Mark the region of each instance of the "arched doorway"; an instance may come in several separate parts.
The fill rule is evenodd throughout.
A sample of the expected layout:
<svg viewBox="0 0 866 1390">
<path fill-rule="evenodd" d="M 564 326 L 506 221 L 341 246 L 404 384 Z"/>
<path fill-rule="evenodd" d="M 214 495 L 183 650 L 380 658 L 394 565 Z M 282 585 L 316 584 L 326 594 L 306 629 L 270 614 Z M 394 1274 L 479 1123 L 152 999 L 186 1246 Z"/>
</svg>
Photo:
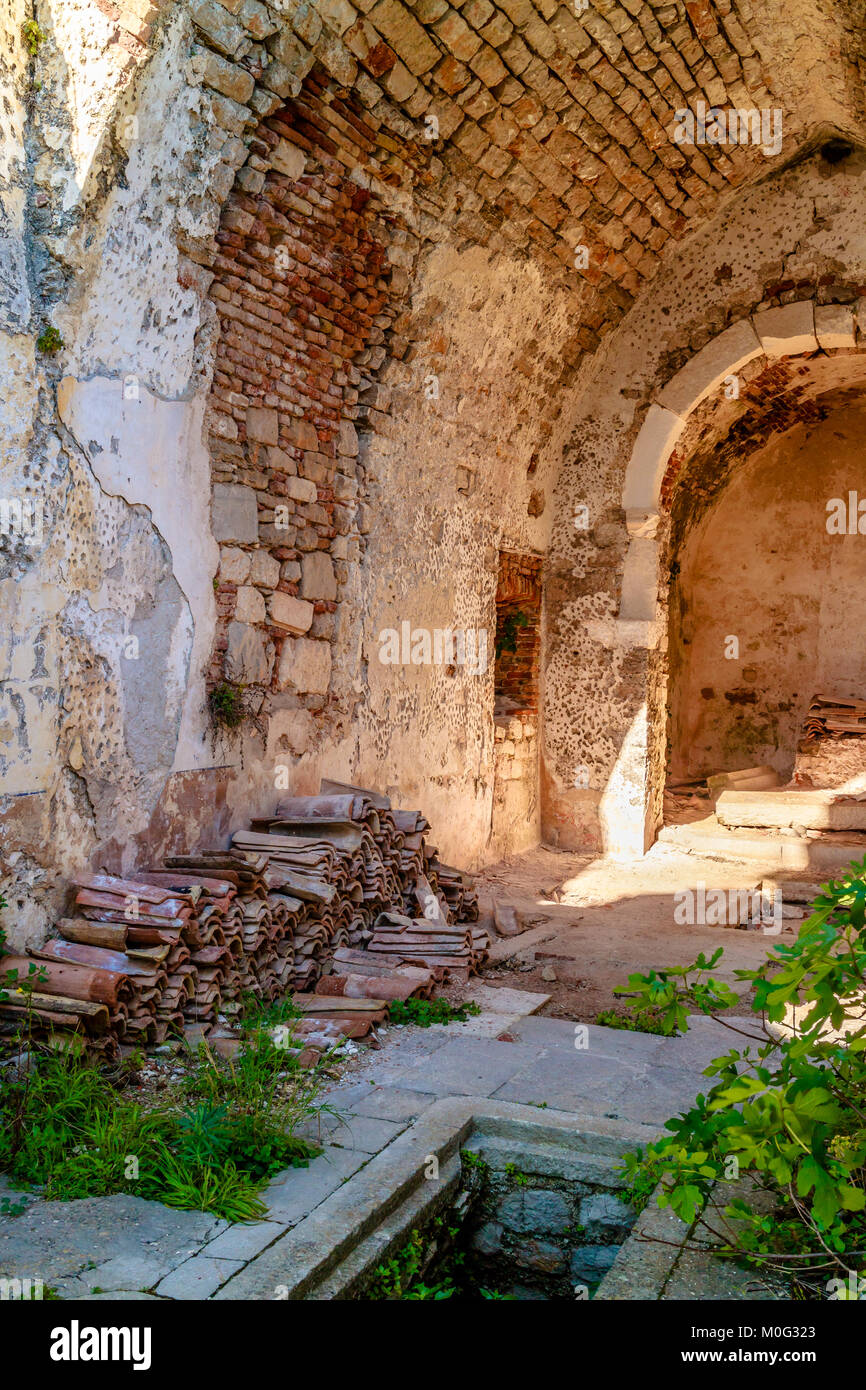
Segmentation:
<svg viewBox="0 0 866 1390">
<path fill-rule="evenodd" d="M 810 300 L 759 313 L 732 326 L 696 354 L 654 398 L 633 450 L 622 495 L 629 533 L 618 622 L 625 638 L 648 651 L 646 700 L 621 777 L 611 779 L 607 811 L 615 852 L 640 853 L 651 845 L 662 821 L 667 769 L 683 778 L 769 761 L 784 779 L 793 771 L 797 736 L 816 683 L 854 683 L 866 690 L 866 667 L 843 637 L 861 566 L 859 535 L 832 537 L 826 530 L 828 502 L 855 489 L 862 472 L 857 444 L 866 362 L 858 351 L 856 310 L 840 304 L 821 306 Z M 797 579 L 797 559 L 810 572 Z"/>
</svg>

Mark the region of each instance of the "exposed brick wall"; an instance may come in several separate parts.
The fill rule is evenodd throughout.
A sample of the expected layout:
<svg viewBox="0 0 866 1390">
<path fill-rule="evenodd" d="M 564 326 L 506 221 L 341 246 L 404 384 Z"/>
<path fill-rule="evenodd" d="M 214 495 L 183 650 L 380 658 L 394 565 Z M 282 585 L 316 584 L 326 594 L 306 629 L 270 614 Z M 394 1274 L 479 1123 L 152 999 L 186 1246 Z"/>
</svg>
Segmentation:
<svg viewBox="0 0 866 1390">
<path fill-rule="evenodd" d="M 516 649 L 513 653 L 505 650 L 496 658 L 495 691 L 497 712 L 538 711 L 538 676 L 540 644 L 541 598 L 541 558 L 503 553 L 501 557 L 496 600 L 496 648 L 505 636 L 508 621 L 521 614 L 528 620 L 524 626 L 512 626 L 511 631 Z"/>
<path fill-rule="evenodd" d="M 211 399 L 215 530 L 222 545 L 218 592 L 219 625 L 210 677 L 294 693 L 310 708 L 326 703 L 337 601 L 351 565 L 363 550 L 357 502 L 362 477 L 355 420 L 365 411 L 359 398 L 371 395 L 367 376 L 384 358 L 386 337 L 399 306 L 386 253 L 391 231 L 370 191 L 346 176 L 373 135 L 356 100 L 338 95 L 326 73 L 312 72 L 298 97 L 264 120 L 251 140 L 249 158 L 240 172 L 221 219 L 211 294 L 221 325 Z"/>
<path fill-rule="evenodd" d="M 711 400 L 697 410 L 667 465 L 660 492 L 661 511 L 672 515 L 675 544 L 719 493 L 735 468 L 751 455 L 765 446 L 773 434 L 781 435 L 798 424 L 816 423 L 827 417 L 827 407 L 815 396 L 809 358 L 795 358 L 757 364 L 743 372 L 736 419 L 725 418 L 721 401 Z M 815 354 L 820 357 L 848 355 L 848 348 Z"/>
</svg>

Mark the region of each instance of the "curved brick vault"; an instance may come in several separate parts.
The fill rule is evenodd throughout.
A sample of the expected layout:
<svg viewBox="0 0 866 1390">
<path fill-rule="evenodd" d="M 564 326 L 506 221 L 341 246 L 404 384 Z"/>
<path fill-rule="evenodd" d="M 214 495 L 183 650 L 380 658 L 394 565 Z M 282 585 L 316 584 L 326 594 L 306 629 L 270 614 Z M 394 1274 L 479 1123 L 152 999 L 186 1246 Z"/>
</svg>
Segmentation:
<svg viewBox="0 0 866 1390">
<path fill-rule="evenodd" d="M 659 655 L 643 630 L 654 618 L 647 556 L 672 483 L 661 458 L 624 476 L 631 451 L 688 414 L 711 339 L 727 331 L 727 369 L 774 335 L 767 314 L 792 320 L 811 296 L 819 349 L 865 291 L 863 36 L 856 0 L 658 0 L 405 0 L 76 0 L 44 6 L 45 41 L 32 67 L 17 38 L 24 0 L 12 0 L 2 66 L 8 266 L 2 280 L 6 491 L 42 483 L 49 519 L 43 543 L 3 554 L 16 652 L 7 684 L 9 748 L 2 765 L 4 847 L 23 853 L 19 878 L 44 910 L 59 866 L 131 867 L 181 839 L 205 841 L 273 804 L 275 762 L 303 792 L 323 774 L 373 781 L 420 801 L 443 831 L 442 850 L 470 863 L 541 833 L 562 844 L 614 845 L 606 800 L 633 850 L 652 821 L 648 743 L 640 713 Z M 493 673 L 393 671 L 377 661 L 377 633 L 402 621 L 492 631 L 500 551 L 544 558 L 545 600 L 540 777 L 524 802 L 509 802 L 493 742 Z M 87 707 L 108 709 L 128 752 L 142 695 L 122 663 L 122 637 L 137 623 L 168 711 L 138 743 L 142 765 L 125 781 Z M 677 143 L 680 114 L 700 107 L 781 114 L 782 145 Z M 207 723 L 207 691 L 224 678 L 243 684 L 252 721 L 240 736 L 214 736 Z M 164 613 L 156 634 L 150 571 L 120 541 L 133 532 L 166 569 Z M 84 662 L 74 681 L 98 692 L 73 708 L 62 699 L 61 653 Z M 56 357 L 35 353 L 35 337 L 50 321 L 65 343 Z M 577 535 L 570 518 L 586 498 L 593 528 Z M 574 788 L 574 764 L 589 768 L 589 784 Z M 32 672 L 19 653 L 39 650 Z"/>
</svg>

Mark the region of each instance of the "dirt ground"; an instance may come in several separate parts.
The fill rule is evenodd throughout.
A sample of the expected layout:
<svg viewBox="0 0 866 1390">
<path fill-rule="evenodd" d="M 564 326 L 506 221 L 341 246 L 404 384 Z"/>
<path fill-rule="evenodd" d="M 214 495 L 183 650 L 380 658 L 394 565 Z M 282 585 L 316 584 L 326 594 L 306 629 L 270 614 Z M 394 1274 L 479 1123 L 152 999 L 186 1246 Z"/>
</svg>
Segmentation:
<svg viewBox="0 0 866 1390">
<path fill-rule="evenodd" d="M 552 996 L 540 1014 L 591 1022 L 603 1008 L 626 1013 L 625 1002 L 612 994 L 615 987 L 626 984 L 629 973 L 691 963 L 701 951 L 710 955 L 719 945 L 725 950 L 717 972 L 742 994 L 748 989 L 734 979 L 734 970 L 755 968 L 778 941 L 791 940 L 800 923 L 785 920 L 781 935 L 725 927 L 678 925 L 674 918 L 675 894 L 686 889 L 739 889 L 757 886 L 764 875 L 753 864 L 739 865 L 655 850 L 639 862 L 617 863 L 540 847 L 487 868 L 477 878 L 483 907 L 493 899 L 515 906 L 526 928 L 549 930 L 548 938 L 498 966 L 491 963 L 481 976 L 485 983 L 538 991 Z"/>
</svg>

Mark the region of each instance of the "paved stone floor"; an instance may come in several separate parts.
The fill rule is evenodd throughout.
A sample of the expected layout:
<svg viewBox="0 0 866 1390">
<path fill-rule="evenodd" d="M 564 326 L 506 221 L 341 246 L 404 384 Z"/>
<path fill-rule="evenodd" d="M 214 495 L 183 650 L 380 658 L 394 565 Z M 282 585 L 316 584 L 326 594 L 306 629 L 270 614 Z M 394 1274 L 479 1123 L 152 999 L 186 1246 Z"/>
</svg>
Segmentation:
<svg viewBox="0 0 866 1390">
<path fill-rule="evenodd" d="M 482 1014 L 462 1025 L 388 1028 L 380 1050 L 355 1059 L 349 1076 L 333 1086 L 325 1098 L 340 1118 L 328 1115 L 309 1133 L 323 1142 L 325 1151 L 308 1166 L 281 1174 L 266 1188 L 267 1218 L 255 1224 L 234 1226 L 204 1214 L 171 1210 L 157 1203 L 122 1195 L 63 1203 L 33 1199 L 22 1216 L 0 1218 L 0 1276 L 40 1278 L 64 1299 L 203 1299 L 211 1296 L 332 1193 L 441 1096 L 478 1096 L 635 1121 L 647 1125 L 647 1137 L 707 1084 L 700 1068 L 730 1045 L 731 1034 L 713 1021 L 699 1018 L 690 1034 L 673 1040 L 586 1025 L 586 1034 L 576 1034 L 574 1022 L 527 1015 L 537 1002 L 525 992 L 481 988 Z"/>
</svg>

